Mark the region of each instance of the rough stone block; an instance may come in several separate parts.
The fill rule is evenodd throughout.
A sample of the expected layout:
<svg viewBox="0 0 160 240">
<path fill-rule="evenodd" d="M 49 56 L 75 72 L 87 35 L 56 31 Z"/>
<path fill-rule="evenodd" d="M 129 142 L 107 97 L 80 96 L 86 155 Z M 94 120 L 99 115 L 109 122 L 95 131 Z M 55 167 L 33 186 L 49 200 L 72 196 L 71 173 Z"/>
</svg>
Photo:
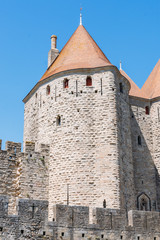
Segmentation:
<svg viewBox="0 0 160 240">
<path fill-rule="evenodd" d="M 17 154 L 17 153 L 21 152 L 21 143 L 11 142 L 12 141 L 7 141 L 6 144 L 6 150 L 11 153 L 13 154 Z"/>
<path fill-rule="evenodd" d="M 87 226 L 89 223 L 89 208 L 87 207 L 77 206 L 59 205 L 55 205 L 54 208 L 54 215 L 58 224 L 58 225 L 67 227 L 68 226 L 80 227 Z"/>
</svg>

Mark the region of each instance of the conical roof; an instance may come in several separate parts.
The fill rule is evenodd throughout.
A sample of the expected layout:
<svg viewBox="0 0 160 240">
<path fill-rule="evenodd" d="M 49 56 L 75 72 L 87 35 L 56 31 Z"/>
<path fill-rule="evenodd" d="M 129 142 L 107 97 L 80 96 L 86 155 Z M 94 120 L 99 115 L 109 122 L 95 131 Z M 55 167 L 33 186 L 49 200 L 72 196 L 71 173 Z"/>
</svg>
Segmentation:
<svg viewBox="0 0 160 240">
<path fill-rule="evenodd" d="M 59 55 L 56 59 L 47 70 L 40 80 L 41 81 L 57 73 L 68 70 L 84 68 L 92 68 L 101 67 L 105 66 L 112 65 L 110 62 L 101 50 L 87 31 L 82 25 L 79 25 L 79 26 L 67 43 L 61 51 Z"/>
<path fill-rule="evenodd" d="M 142 94 L 140 89 L 128 75 L 121 69 L 120 72 L 129 82 L 131 86 L 129 93 L 130 96 L 132 96 L 145 98 L 147 97 L 143 94 Z"/>
<path fill-rule="evenodd" d="M 153 70 L 144 84 L 141 90 L 142 92 L 143 93 L 147 95 L 147 98 L 155 98 L 160 96 L 160 58 Z"/>
</svg>

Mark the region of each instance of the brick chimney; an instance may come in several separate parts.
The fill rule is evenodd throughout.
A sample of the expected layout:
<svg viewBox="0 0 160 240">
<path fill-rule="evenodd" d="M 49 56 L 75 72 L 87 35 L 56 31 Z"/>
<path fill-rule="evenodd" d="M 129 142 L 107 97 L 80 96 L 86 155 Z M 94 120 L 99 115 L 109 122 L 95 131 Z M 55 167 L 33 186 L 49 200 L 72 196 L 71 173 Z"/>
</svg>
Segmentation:
<svg viewBox="0 0 160 240">
<path fill-rule="evenodd" d="M 51 38 L 51 48 L 48 54 L 48 68 L 50 66 L 55 59 L 59 54 L 59 52 L 57 48 L 56 49 L 57 41 L 57 36 L 56 35 L 52 35 Z"/>
</svg>

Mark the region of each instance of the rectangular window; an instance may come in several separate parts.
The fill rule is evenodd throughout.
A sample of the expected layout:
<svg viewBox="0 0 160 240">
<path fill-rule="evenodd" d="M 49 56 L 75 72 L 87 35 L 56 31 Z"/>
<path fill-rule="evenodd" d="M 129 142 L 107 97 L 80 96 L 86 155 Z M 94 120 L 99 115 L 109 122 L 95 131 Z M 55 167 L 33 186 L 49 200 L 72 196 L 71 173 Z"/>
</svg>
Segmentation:
<svg viewBox="0 0 160 240">
<path fill-rule="evenodd" d="M 69 86 L 69 80 L 68 79 L 64 79 L 64 88 L 68 88 Z"/>
</svg>

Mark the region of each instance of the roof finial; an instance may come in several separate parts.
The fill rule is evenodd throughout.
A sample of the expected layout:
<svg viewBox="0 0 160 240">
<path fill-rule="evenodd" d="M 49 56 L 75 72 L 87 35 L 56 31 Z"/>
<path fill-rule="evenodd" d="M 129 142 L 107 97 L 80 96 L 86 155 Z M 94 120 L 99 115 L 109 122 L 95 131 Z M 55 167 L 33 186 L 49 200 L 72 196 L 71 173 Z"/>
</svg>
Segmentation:
<svg viewBox="0 0 160 240">
<path fill-rule="evenodd" d="M 120 70 L 122 70 L 122 63 L 120 59 Z"/>
<path fill-rule="evenodd" d="M 82 25 L 82 12 L 81 14 L 82 10 L 82 6 L 80 9 L 80 25 Z"/>
</svg>

